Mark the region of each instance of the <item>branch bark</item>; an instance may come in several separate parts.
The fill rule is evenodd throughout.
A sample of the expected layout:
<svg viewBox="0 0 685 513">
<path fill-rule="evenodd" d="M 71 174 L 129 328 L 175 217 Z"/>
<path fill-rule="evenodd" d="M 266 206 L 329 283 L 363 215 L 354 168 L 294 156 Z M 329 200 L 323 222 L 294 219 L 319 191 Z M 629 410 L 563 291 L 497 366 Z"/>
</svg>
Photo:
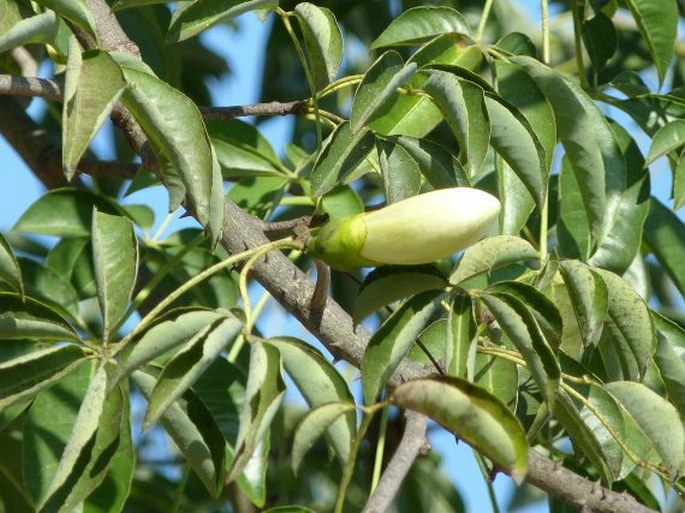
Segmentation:
<svg viewBox="0 0 685 513">
<path fill-rule="evenodd" d="M 271 252 L 252 268 L 252 274 L 274 297 L 285 308 L 328 348 L 336 358 L 343 359 L 359 368 L 370 333 L 361 326 L 355 326 L 351 318 L 332 298 L 328 297 L 319 316 L 312 311 L 311 303 L 315 288 L 309 279 L 280 252 Z M 528 481 L 543 490 L 587 511 L 621 513 L 645 513 L 651 510 L 641 505 L 630 495 L 616 493 L 588 480 L 553 462 L 531 449 Z M 228 198 L 226 204 L 226 222 L 221 243 L 229 252 L 236 252 L 268 242 L 260 221 L 245 212 Z M 0 130 L 15 148 L 27 149 L 31 146 L 37 154 L 45 141 L 30 136 L 33 122 L 23 111 L 11 110 L 11 99 L 0 97 Z M 103 48 L 138 52 L 135 44 L 128 40 L 104 0 L 89 0 L 89 4 L 95 15 L 100 43 Z M 132 147 L 141 157 L 146 165 L 155 166 L 147 147 L 145 135 L 130 114 L 119 105 L 112 113 L 112 120 L 125 134 Z M 48 187 L 61 186 L 64 181 L 58 158 L 28 159 L 25 151 L 20 151 L 27 163 Z M 434 373 L 434 368 L 402 363 L 392 378 L 391 386 Z M 16 130 L 17 118 L 21 127 Z"/>
</svg>

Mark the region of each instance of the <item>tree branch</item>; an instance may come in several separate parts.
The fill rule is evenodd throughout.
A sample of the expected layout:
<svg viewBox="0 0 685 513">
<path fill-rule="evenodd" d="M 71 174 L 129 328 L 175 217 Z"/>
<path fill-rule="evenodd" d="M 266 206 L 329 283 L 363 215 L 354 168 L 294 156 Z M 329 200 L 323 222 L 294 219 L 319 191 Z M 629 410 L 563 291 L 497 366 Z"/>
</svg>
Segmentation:
<svg viewBox="0 0 685 513">
<path fill-rule="evenodd" d="M 401 484 L 411 468 L 417 456 L 426 452 L 429 448 L 425 436 L 427 425 L 427 418 L 419 413 L 409 411 L 406 415 L 406 423 L 403 435 L 377 486 L 366 503 L 362 513 L 382 513 L 386 511 L 397 494 Z"/>
<path fill-rule="evenodd" d="M 0 94 L 16 96 L 41 97 L 47 100 L 57 101 L 61 101 L 63 97 L 63 85 L 62 81 L 43 79 L 32 77 L 17 76 L 0 74 Z"/>
<path fill-rule="evenodd" d="M 304 274 L 280 252 L 271 252 L 253 267 L 251 273 L 274 297 L 285 308 L 328 348 L 335 357 L 345 360 L 359 368 L 371 334 L 361 326 L 355 326 L 350 316 L 331 298 L 327 298 L 319 319 L 315 322 L 310 306 L 315 287 Z M 614 492 L 590 481 L 555 463 L 531 449 L 528 481 L 544 490 L 568 502 L 597 512 L 628 513 L 644 513 L 650 510 L 641 505 L 631 496 Z M 228 198 L 226 204 L 226 222 L 221 243 L 230 253 L 268 243 L 260 221 L 246 213 Z M 89 4 L 96 17 L 100 46 L 106 49 L 137 51 L 137 47 L 127 39 L 104 0 L 89 0 Z M 131 115 L 119 105 L 112 113 L 113 122 L 123 130 L 131 146 L 141 157 L 146 165 L 154 166 L 154 161 L 148 148 L 145 136 Z M 28 159 L 22 154 L 37 176 L 60 183 L 64 181 L 58 159 Z M 19 113 L 13 112 L 11 116 L 0 115 L 0 131 L 9 133 L 8 139 L 12 145 L 27 145 L 22 139 L 28 133 L 25 127 L 17 133 L 12 130 L 17 115 L 26 126 L 25 113 L 20 109 Z M 432 374 L 433 368 L 403 362 L 391 380 L 390 387 L 405 381 Z M 0 97 L 0 109 L 13 100 Z M 40 143 L 39 139 L 29 139 L 33 145 Z"/>
</svg>

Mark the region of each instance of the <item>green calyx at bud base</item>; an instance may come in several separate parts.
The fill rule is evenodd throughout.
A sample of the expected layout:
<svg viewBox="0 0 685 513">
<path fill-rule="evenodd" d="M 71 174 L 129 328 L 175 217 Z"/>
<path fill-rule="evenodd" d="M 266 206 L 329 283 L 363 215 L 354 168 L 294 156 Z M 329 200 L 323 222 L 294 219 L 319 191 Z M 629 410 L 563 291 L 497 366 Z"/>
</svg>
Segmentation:
<svg viewBox="0 0 685 513">
<path fill-rule="evenodd" d="M 471 188 L 460 187 L 436 190 L 403 200 L 375 211 L 332 220 L 314 234 L 308 245 L 308 253 L 327 262 L 331 267 L 342 270 L 386 264 L 406 265 L 427 263 L 447 257 L 476 242 L 495 229 L 500 208 L 499 200 L 486 192 Z"/>
</svg>

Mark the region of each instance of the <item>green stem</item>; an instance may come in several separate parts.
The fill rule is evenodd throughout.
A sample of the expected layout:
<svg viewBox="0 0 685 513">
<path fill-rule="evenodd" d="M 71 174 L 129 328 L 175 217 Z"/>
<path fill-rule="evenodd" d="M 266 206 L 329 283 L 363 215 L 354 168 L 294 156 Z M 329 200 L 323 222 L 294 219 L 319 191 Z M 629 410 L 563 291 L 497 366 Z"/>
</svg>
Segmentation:
<svg viewBox="0 0 685 513">
<path fill-rule="evenodd" d="M 168 226 L 172 220 L 174 213 L 168 213 L 165 218 L 151 239 L 152 242 L 157 242 L 161 237 L 164 231 Z"/>
<path fill-rule="evenodd" d="M 474 451 L 474 454 L 478 464 L 480 470 L 483 476 L 488 492 L 492 508 L 493 513 L 500 513 L 499 507 L 497 501 L 495 491 L 486 466 L 482 456 L 478 452 Z"/>
<path fill-rule="evenodd" d="M 541 21 L 542 41 L 543 63 L 549 65 L 550 61 L 550 42 L 549 23 L 548 0 L 541 0 Z"/>
<path fill-rule="evenodd" d="M 265 254 L 273 250 L 266 245 L 262 247 L 262 249 L 249 258 L 241 271 L 239 279 L 239 288 L 241 296 L 243 300 L 243 304 L 245 315 L 245 322 L 244 331 L 247 335 L 251 332 L 253 324 L 253 318 L 247 287 L 247 280 L 249 272 L 258 259 L 259 259 Z M 263 295 L 261 299 L 265 299 Z"/>
<path fill-rule="evenodd" d="M 589 89 L 589 85 L 585 71 L 581 33 L 582 20 L 580 14 L 578 3 L 576 0 L 572 0 L 571 5 L 574 29 L 574 37 L 575 55 L 578 75 L 581 87 L 585 90 Z"/>
<path fill-rule="evenodd" d="M 191 471 L 190 465 L 186 463 L 183 467 L 183 472 L 180 480 L 177 486 L 174 496 L 173 505 L 172 503 L 171 513 L 178 513 L 180 510 L 180 506 Z"/>
<path fill-rule="evenodd" d="M 476 41 L 480 42 L 487 22 L 488 17 L 493 4 L 493 0 L 486 0 L 481 16 L 475 37 Z"/>
<path fill-rule="evenodd" d="M 363 74 L 358 74 L 356 75 L 350 75 L 342 78 L 328 85 L 318 93 L 317 97 L 320 99 L 339 90 L 350 86 L 355 85 L 361 82 L 363 78 Z"/>
<path fill-rule="evenodd" d="M 316 120 L 317 148 L 317 152 L 322 147 L 322 134 L 317 95 L 316 94 L 316 88 L 309 64 L 301 45 L 294 31 L 289 19 L 292 14 L 284 11 L 279 8 L 276 12 L 280 15 L 286 29 L 293 43 L 304 70 L 312 97 Z"/>
<path fill-rule="evenodd" d="M 362 421 L 354 439 L 349 455 L 344 467 L 335 507 L 334 513 L 342 513 L 347 489 L 351 480 L 354 470 L 358 451 L 364 439 L 364 436 L 370 425 L 377 409 L 389 406 L 385 403 L 380 403 L 364 409 L 364 415 Z"/>
<path fill-rule="evenodd" d="M 389 414 L 389 408 L 382 409 L 379 430 L 379 434 L 377 442 L 374 466 L 372 477 L 370 492 L 373 493 L 380 479 L 382 470 L 382 466 L 386 441 L 387 430 Z"/>
<path fill-rule="evenodd" d="M 296 248 L 300 248 L 300 243 L 294 241 L 292 237 L 278 240 L 258 247 L 253 248 L 231 256 L 206 269 L 183 284 L 176 289 L 160 302 L 144 316 L 137 326 L 112 349 L 112 355 L 116 354 L 133 338 L 139 333 L 146 329 L 151 322 L 163 311 L 181 296 L 201 282 L 218 272 L 256 254 L 262 254 L 268 251 L 287 247 Z"/>
<path fill-rule="evenodd" d="M 541 264 L 544 264 L 548 256 L 548 233 L 549 229 L 548 225 L 549 209 L 548 202 L 549 204 L 548 192 L 546 193 L 544 204 L 540 214 L 540 222 L 539 245 L 539 251 Z"/>
<path fill-rule="evenodd" d="M 549 200 L 548 202 L 549 191 L 546 192 L 543 206 L 540 213 L 539 249 L 541 262 L 544 262 L 547 258 L 548 232 Z M 550 45 L 548 0 L 541 0 L 541 14 L 542 36 L 542 40 L 543 60 L 544 64 L 549 65 L 551 60 Z"/>
</svg>

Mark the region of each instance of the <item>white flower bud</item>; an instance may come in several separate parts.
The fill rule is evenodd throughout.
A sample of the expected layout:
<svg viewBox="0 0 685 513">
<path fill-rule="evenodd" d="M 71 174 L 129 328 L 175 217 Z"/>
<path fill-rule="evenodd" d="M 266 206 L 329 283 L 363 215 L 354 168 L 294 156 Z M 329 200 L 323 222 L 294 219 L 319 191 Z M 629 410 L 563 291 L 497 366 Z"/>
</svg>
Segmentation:
<svg viewBox="0 0 685 513">
<path fill-rule="evenodd" d="M 474 243 L 495 228 L 501 204 L 497 198 L 481 190 L 470 188 L 450 188 L 437 190 L 403 200 L 378 210 L 345 218 L 333 220 L 322 227 L 309 243 L 309 253 L 329 263 L 332 267 L 340 269 L 386 264 L 418 264 L 430 262 L 447 257 Z"/>
</svg>

